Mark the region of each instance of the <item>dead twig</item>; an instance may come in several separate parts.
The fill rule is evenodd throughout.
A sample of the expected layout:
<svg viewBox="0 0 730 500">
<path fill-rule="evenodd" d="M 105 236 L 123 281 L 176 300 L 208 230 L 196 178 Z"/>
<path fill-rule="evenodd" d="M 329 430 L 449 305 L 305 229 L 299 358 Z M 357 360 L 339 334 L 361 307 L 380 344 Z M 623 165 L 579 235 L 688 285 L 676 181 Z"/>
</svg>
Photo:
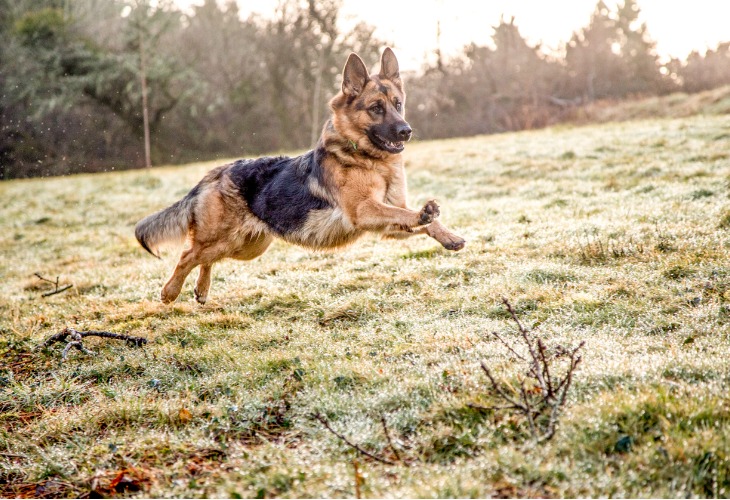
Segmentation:
<svg viewBox="0 0 730 500">
<path fill-rule="evenodd" d="M 324 428 L 337 437 L 350 447 L 360 453 L 378 462 L 388 465 L 396 465 L 392 461 L 369 452 L 358 445 L 353 443 L 344 436 L 333 429 L 326 418 L 319 413 L 315 413 L 310 416 L 322 424 Z"/>
<path fill-rule="evenodd" d="M 73 284 L 69 284 L 57 289 L 52 291 L 48 292 L 42 294 L 42 297 L 48 297 L 65 291 L 73 287 Z"/>
<path fill-rule="evenodd" d="M 53 284 L 55 288 L 54 290 L 42 294 L 42 297 L 46 297 L 54 295 L 60 293 L 69 289 L 73 287 L 73 284 L 69 284 L 59 288 L 59 278 L 58 275 L 55 281 L 45 278 L 41 274 L 36 272 L 34 275 L 43 281 Z"/>
<path fill-rule="evenodd" d="M 381 422 L 383 429 L 384 434 L 387 440 L 389 446 L 394 455 L 399 462 L 403 462 L 401 457 L 394 445 L 391 439 L 386 420 L 385 415 L 381 413 L 380 418 L 381 416 Z"/>
<path fill-rule="evenodd" d="M 493 332 L 494 337 L 518 360 L 527 364 L 526 374 L 519 380 L 519 389 L 508 383 L 497 379 L 483 360 L 480 365 L 488 379 L 493 393 L 507 405 L 485 407 L 473 404 L 467 406 L 481 411 L 494 410 L 514 410 L 523 415 L 527 421 L 531 437 L 537 442 L 547 441 L 554 436 L 561 408 L 565 405 L 568 391 L 572 383 L 574 373 L 582 358 L 577 352 L 586 344 L 583 342 L 571 350 L 559 345 L 550 352 L 542 340 L 532 331 L 523 326 L 509 301 L 503 297 L 503 303 L 517 327 L 521 340 L 527 350 L 527 355 L 520 354 L 515 346 L 508 342 L 497 333 Z M 559 359 L 567 359 L 562 376 L 554 374 L 554 366 Z"/>
<path fill-rule="evenodd" d="M 92 336 L 120 340 L 124 341 L 131 345 L 138 347 L 147 344 L 147 339 L 141 337 L 137 337 L 109 332 L 92 330 L 86 331 L 80 331 L 70 328 L 66 328 L 60 332 L 49 337 L 42 345 L 42 347 L 47 347 L 56 342 L 62 342 L 66 341 L 67 343 L 62 352 L 62 360 L 66 359 L 69 351 L 74 347 L 86 354 L 93 355 L 96 354 L 83 346 L 83 338 Z"/>
<path fill-rule="evenodd" d="M 509 403 L 513 407 L 518 409 L 525 410 L 525 406 L 516 400 L 511 397 L 502 387 L 496 380 L 489 369 L 486 365 L 484 361 L 481 362 L 481 367 L 485 373 L 491 384 L 494 390 L 501 398 Z"/>
</svg>

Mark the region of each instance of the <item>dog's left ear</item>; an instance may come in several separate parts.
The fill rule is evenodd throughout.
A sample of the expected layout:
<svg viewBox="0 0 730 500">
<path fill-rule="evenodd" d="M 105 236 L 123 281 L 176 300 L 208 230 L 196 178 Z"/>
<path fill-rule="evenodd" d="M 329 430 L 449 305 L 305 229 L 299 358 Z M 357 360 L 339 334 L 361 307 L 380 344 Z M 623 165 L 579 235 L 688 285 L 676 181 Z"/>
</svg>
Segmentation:
<svg viewBox="0 0 730 500">
<path fill-rule="evenodd" d="M 399 65 L 396 57 L 393 51 L 388 46 L 384 51 L 381 58 L 381 64 L 379 76 L 382 79 L 387 79 L 393 81 L 400 89 L 402 86 L 399 70 Z"/>
</svg>

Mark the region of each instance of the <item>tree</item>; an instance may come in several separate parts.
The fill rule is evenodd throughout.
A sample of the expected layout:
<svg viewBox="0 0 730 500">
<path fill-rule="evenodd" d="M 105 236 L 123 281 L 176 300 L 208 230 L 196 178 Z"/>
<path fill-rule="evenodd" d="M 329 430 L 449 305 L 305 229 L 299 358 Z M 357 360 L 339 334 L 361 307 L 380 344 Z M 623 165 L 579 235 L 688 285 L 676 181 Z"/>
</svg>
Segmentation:
<svg viewBox="0 0 730 500">
<path fill-rule="evenodd" d="M 31 175 L 67 173 L 79 163 L 79 156 L 85 156 L 84 169 L 93 169 L 121 163 L 137 163 L 142 155 L 127 153 L 133 135 L 141 141 L 144 134 L 139 77 L 139 30 L 120 15 L 123 5 L 112 1 L 77 0 L 63 3 L 53 0 L 19 1 L 10 12 L 12 17 L 3 30 L 7 48 L 15 55 L 3 69 L 8 75 L 1 80 L 5 89 L 4 114 L 8 114 L 3 137 L 4 175 Z M 153 53 L 148 63 L 147 77 L 152 96 L 150 107 L 150 129 L 154 132 L 160 128 L 163 118 L 190 89 L 179 81 L 185 74 L 163 50 Z M 147 24 L 155 28 L 151 38 L 159 45 L 164 33 L 177 19 L 173 11 L 147 9 Z M 107 29 L 95 29 L 102 24 Z"/>
<path fill-rule="evenodd" d="M 157 154 L 160 158 L 165 152 L 163 141 L 158 138 L 164 119 L 175 107 L 195 90 L 194 80 L 173 55 L 173 47 L 169 40 L 176 33 L 180 23 L 180 14 L 167 2 L 158 2 L 154 8 L 145 0 L 133 0 L 126 5 L 131 9 L 126 19 L 122 24 L 120 49 L 115 51 L 112 47 L 101 47 L 94 59 L 66 67 L 66 75 L 81 77 L 84 82 L 82 90 L 83 94 L 106 107 L 120 118 L 144 144 L 145 164 L 149 164 L 150 135 Z M 92 70 L 86 71 L 90 64 Z"/>
<path fill-rule="evenodd" d="M 659 70 L 658 58 L 655 51 L 655 44 L 649 39 L 646 25 L 637 22 L 640 11 L 636 0 L 626 0 L 613 11 L 608 8 L 604 2 L 600 0 L 597 4 L 588 26 L 578 32 L 574 33 L 566 47 L 566 65 L 572 81 L 571 94 L 582 96 L 586 101 L 609 97 L 623 97 L 630 94 L 639 94 L 662 91 L 666 86 Z"/>
<path fill-rule="evenodd" d="M 670 63 L 671 68 L 681 83 L 683 90 L 690 92 L 698 92 L 730 84 L 730 42 L 722 42 L 714 49 L 708 49 L 704 55 L 696 51 L 691 52 L 685 62 L 675 60 Z"/>
<path fill-rule="evenodd" d="M 558 72 L 554 63 L 546 58 L 538 46 L 530 46 L 520 33 L 513 17 L 508 21 L 501 19 L 499 24 L 493 27 L 493 47 L 470 45 L 464 48 L 464 60 L 456 59 L 426 71 L 425 75 L 411 83 L 409 101 L 417 103 L 414 111 L 412 106 L 409 116 L 415 116 L 416 132 L 427 137 L 438 137 L 487 133 L 544 126 L 551 118 L 551 110 L 548 104 L 554 85 L 554 77 Z"/>
<path fill-rule="evenodd" d="M 281 130 L 279 148 L 304 147 L 311 142 L 311 128 L 302 125 L 313 123 L 313 116 L 323 116 L 325 104 L 321 95 L 313 95 L 313 90 L 318 90 L 328 96 L 337 90 L 336 82 L 343 65 L 342 55 L 352 51 L 357 52 L 367 61 L 377 61 L 382 43 L 373 36 L 374 28 L 361 23 L 348 33 L 341 33 L 338 23 L 341 0 L 329 0 L 300 2 L 296 0 L 280 2 L 274 19 L 266 23 L 260 50 L 264 57 L 269 88 L 270 104 L 277 127 Z"/>
<path fill-rule="evenodd" d="M 588 26 L 578 32 L 574 33 L 566 47 L 566 63 L 569 75 L 574 83 L 571 93 L 581 95 L 587 100 L 611 96 L 623 78 L 621 71 L 619 48 L 616 29 L 616 23 L 605 3 L 601 0 L 597 4 Z"/>
<path fill-rule="evenodd" d="M 625 0 L 623 5 L 618 6 L 616 23 L 620 40 L 620 52 L 624 74 L 626 78 L 622 83 L 622 95 L 641 94 L 652 94 L 661 93 L 669 89 L 668 83 L 660 72 L 660 65 L 656 51 L 656 43 L 650 39 L 646 23 L 639 23 L 640 9 L 636 0 Z"/>
<path fill-rule="evenodd" d="M 177 110 L 177 122 L 178 137 L 184 144 L 194 144 L 199 154 L 222 154 L 235 155 L 257 153 L 272 150 L 277 132 L 271 125 L 268 106 L 268 92 L 264 73 L 264 59 L 259 49 L 262 29 L 253 19 L 241 20 L 236 3 L 231 1 L 224 5 L 212 0 L 207 0 L 202 5 L 193 7 L 175 41 L 181 62 L 195 74 L 196 84 L 196 97 L 191 106 Z"/>
</svg>

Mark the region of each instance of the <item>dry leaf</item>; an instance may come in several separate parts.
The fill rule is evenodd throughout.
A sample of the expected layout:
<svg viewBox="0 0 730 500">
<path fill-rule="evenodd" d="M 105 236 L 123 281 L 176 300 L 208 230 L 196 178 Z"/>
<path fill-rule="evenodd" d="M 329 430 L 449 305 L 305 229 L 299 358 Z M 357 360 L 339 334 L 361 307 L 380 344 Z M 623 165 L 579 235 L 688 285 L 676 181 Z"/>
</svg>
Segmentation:
<svg viewBox="0 0 730 500">
<path fill-rule="evenodd" d="M 190 411 L 185 408 L 181 408 L 179 411 L 179 418 L 181 423 L 185 424 L 191 421 L 192 419 L 192 414 Z"/>
</svg>

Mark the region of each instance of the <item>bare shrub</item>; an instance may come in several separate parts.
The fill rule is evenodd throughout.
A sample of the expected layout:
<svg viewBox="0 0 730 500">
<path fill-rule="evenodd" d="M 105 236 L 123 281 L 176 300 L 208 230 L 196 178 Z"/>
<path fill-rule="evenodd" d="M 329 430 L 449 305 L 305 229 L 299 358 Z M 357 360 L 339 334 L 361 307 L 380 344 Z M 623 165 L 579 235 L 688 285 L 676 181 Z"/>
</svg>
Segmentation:
<svg viewBox="0 0 730 500">
<path fill-rule="evenodd" d="M 526 366 L 526 370 L 519 380 L 518 388 L 496 377 L 483 360 L 480 365 L 489 380 L 492 394 L 505 404 L 488 407 L 470 404 L 470 407 L 487 410 L 512 410 L 524 416 L 528 424 L 531 437 L 537 442 L 543 442 L 549 440 L 554 436 L 560 413 L 566 401 L 567 395 L 573 380 L 574 373 L 582 359 L 578 352 L 586 343 L 582 342 L 576 347 L 571 349 L 558 345 L 551 349 L 546 346 L 542 339 L 522 325 L 508 299 L 502 299 L 503 303 L 517 327 L 522 346 L 513 345 L 496 332 L 492 333 L 513 356 Z"/>
</svg>

